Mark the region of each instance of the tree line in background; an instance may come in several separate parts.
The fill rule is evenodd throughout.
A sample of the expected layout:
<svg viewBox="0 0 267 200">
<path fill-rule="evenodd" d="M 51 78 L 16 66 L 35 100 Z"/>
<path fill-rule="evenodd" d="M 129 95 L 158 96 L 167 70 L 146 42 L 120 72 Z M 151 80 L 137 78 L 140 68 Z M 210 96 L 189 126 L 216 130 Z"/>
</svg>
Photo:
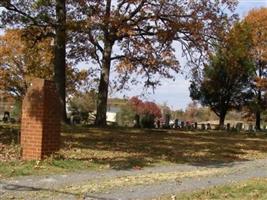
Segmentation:
<svg viewBox="0 0 267 200">
<path fill-rule="evenodd" d="M 176 110 L 172 110 L 167 104 L 157 104 L 153 102 L 144 101 L 137 97 L 132 97 L 128 99 L 114 98 L 110 98 L 108 101 L 108 112 L 116 113 L 116 117 L 115 121 L 111 122 L 114 125 L 125 127 L 132 127 L 153 128 L 158 126 L 157 121 L 160 123 L 160 127 L 164 127 L 166 121 L 170 120 L 170 124 L 173 124 L 177 119 L 179 122 L 190 122 L 190 124 L 194 123 L 194 122 L 207 124 L 208 123 L 215 124 L 218 120 L 218 116 L 208 107 L 203 107 L 199 105 L 196 101 L 189 103 L 185 109 Z M 96 100 L 97 96 L 94 90 L 89 92 L 81 93 L 78 95 L 71 97 L 69 105 L 69 109 L 73 116 L 77 117 L 77 122 L 85 124 L 92 124 L 94 117 L 94 113 L 96 109 Z M 231 122 L 232 124 L 238 122 L 243 122 L 247 124 L 253 123 L 253 118 L 246 115 L 246 110 L 242 112 L 233 110 L 226 113 L 227 114 L 225 119 Z M 266 123 L 266 113 L 263 113 L 263 119 Z"/>
<path fill-rule="evenodd" d="M 118 90 L 125 88 L 132 83 L 141 82 L 147 87 L 156 87 L 162 78 L 173 78 L 180 68 L 179 62 L 175 55 L 174 43 L 180 46 L 191 64 L 200 63 L 203 57 L 207 55 L 211 46 L 211 42 L 219 37 L 224 30 L 228 30 L 234 20 L 233 16 L 227 14 L 234 10 L 237 2 L 232 0 L 217 1 L 209 0 L 194 0 L 190 1 L 184 0 L 177 1 L 169 0 L 93 0 L 81 0 L 77 1 L 69 0 L 29 0 L 25 1 L 15 0 L 2 0 L 0 4 L 1 8 L 1 24 L 5 30 L 14 29 L 23 33 L 25 42 L 31 44 L 25 48 L 36 53 L 37 63 L 28 60 L 27 52 L 21 48 L 22 64 L 10 60 L 2 62 L 0 75 L 4 78 L 9 78 L 11 84 L 5 85 L 1 83 L 1 87 L 5 89 L 13 84 L 13 88 L 9 91 L 15 94 L 25 92 L 26 85 L 16 85 L 19 79 L 28 76 L 36 76 L 55 80 L 63 108 L 62 118 L 66 121 L 66 97 L 71 93 L 66 89 L 76 84 L 68 84 L 68 81 L 88 79 L 92 81 L 97 75 L 97 109 L 95 125 L 106 126 L 106 114 L 109 88 L 114 87 Z M 85 74 L 72 69 L 80 62 L 89 62 L 98 67 L 90 67 L 90 70 L 94 69 L 94 73 L 88 72 L 86 77 L 82 76 Z M 10 69 L 14 71 L 21 70 L 18 74 L 8 75 L 5 71 Z M 117 76 L 111 80 L 110 72 L 116 72 Z M 5 43 L 1 43 L 1 48 L 5 49 Z M 17 52 L 10 52 L 11 57 Z M 68 73 L 68 69 L 73 72 Z"/>
<path fill-rule="evenodd" d="M 190 93 L 193 100 L 196 100 L 204 106 L 209 106 L 212 111 L 220 118 L 220 126 L 223 127 L 227 112 L 234 109 L 245 112 L 247 113 L 246 117 L 251 117 L 255 118 L 255 126 L 257 130 L 261 130 L 262 113 L 266 110 L 267 102 L 267 98 L 266 93 L 267 87 L 266 83 L 267 79 L 267 8 L 260 8 L 262 9 L 253 10 L 241 21 L 235 23 L 229 31 L 221 40 L 216 41 L 213 45 L 214 49 L 210 54 L 205 64 L 203 69 L 200 73 L 196 72 L 193 75 L 190 88 Z"/>
<path fill-rule="evenodd" d="M 166 121 L 170 120 L 170 124 L 174 125 L 175 120 L 179 120 L 179 123 L 184 122 L 189 122 L 189 124 L 193 124 L 194 122 L 207 124 L 208 123 L 214 124 L 218 121 L 218 117 L 209 107 L 205 107 L 201 106 L 195 101 L 188 104 L 184 110 L 180 109 L 181 110 L 171 110 L 167 104 L 160 105 L 158 104 L 153 104 L 155 105 L 154 109 L 149 108 L 150 114 L 148 111 L 147 115 L 152 115 L 150 125 L 146 126 L 147 125 L 141 122 L 139 127 L 151 128 L 152 127 L 157 127 L 157 120 L 161 121 L 159 126 L 164 127 Z M 121 110 L 118 112 L 116 121 L 119 126 L 135 127 L 136 118 L 136 113 L 138 113 L 138 109 L 133 105 L 133 101 L 136 102 L 136 97 L 133 97 L 128 100 L 116 99 L 113 103 L 117 101 L 123 101 L 124 103 L 120 105 Z M 234 124 L 238 122 L 242 122 L 246 124 L 252 124 L 254 119 L 249 115 L 247 115 L 247 110 L 241 111 L 231 110 L 226 113 L 225 120 L 228 120 L 228 123 Z M 267 117 L 266 112 L 262 112 L 262 120 L 266 123 Z M 161 113 L 155 116 L 155 112 Z M 141 109 L 146 109 L 142 105 Z M 141 116 L 145 116 L 143 113 Z M 147 103 L 152 103 L 151 101 Z M 137 101 L 141 101 L 140 99 Z M 169 128 L 169 126 L 165 128 Z"/>
</svg>

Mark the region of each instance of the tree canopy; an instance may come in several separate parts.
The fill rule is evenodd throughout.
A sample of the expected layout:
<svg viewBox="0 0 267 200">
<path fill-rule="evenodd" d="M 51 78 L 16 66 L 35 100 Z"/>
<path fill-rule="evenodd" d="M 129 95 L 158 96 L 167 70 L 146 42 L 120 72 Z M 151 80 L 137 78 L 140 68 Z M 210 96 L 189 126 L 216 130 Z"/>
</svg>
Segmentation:
<svg viewBox="0 0 267 200">
<path fill-rule="evenodd" d="M 255 76 L 251 83 L 251 87 L 253 92 L 253 98 L 248 107 L 249 112 L 255 116 L 256 120 L 256 127 L 259 131 L 261 128 L 261 124 L 262 112 L 267 108 L 266 104 L 267 74 L 267 8 L 262 8 L 258 9 L 254 9 L 250 11 L 243 21 L 250 27 L 252 38 L 251 56 L 253 60 L 255 66 L 254 75 Z"/>
<path fill-rule="evenodd" d="M 195 76 L 191 83 L 190 90 L 190 95 L 194 100 L 198 100 L 202 105 L 209 106 L 214 113 L 220 118 L 220 125 L 223 126 L 225 117 L 228 110 L 235 108 L 240 108 L 251 97 L 250 82 L 253 77 L 254 66 L 250 55 L 251 41 L 251 36 L 249 28 L 245 24 L 237 23 L 231 30 L 223 42 L 219 43 L 215 52 L 211 54 L 207 64 L 204 68 L 202 76 Z"/>
<path fill-rule="evenodd" d="M 35 42 L 25 36 L 25 31 L 18 29 L 14 29 L 12 30 L 6 30 L 4 35 L 0 36 L 0 89 L 8 92 L 15 96 L 21 100 L 25 94 L 30 80 L 34 77 L 43 78 L 49 80 L 53 80 L 53 48 L 51 45 L 51 38 L 47 38 L 42 40 L 35 44 L 32 44 Z M 67 90 L 69 94 L 73 94 L 81 88 L 86 89 L 89 83 L 88 78 L 88 72 L 85 70 L 80 70 L 67 64 L 66 71 L 68 75 L 67 84 Z"/>
<path fill-rule="evenodd" d="M 2 0 L 0 3 L 0 8 L 5 8 L 1 12 L 0 18 L 1 22 L 5 27 L 18 28 L 23 28 L 27 30 L 38 30 L 31 35 L 32 39 L 37 42 L 41 39 L 49 37 L 53 38 L 53 71 L 53 75 L 59 95 L 62 108 L 62 120 L 67 121 L 66 112 L 66 42 L 67 38 L 66 31 L 66 0 L 54 0 L 50 1 L 30 0 L 25 1 L 15 0 Z"/>
<path fill-rule="evenodd" d="M 119 89 L 124 87 L 126 83 L 137 80 L 136 76 L 140 77 L 145 87 L 156 87 L 162 78 L 174 78 L 174 74 L 178 72 L 180 67 L 178 59 L 175 55 L 174 43 L 180 44 L 184 54 L 194 63 L 204 55 L 216 33 L 227 27 L 231 20 L 225 10 L 233 11 L 237 2 L 233 0 L 214 1 L 210 0 L 178 0 L 94 0 L 81 0 L 77 1 L 53 0 L 46 1 L 34 0 L 21 1 L 15 0 L 3 0 L 0 5 L 6 8 L 0 16 L 3 23 L 10 26 L 19 26 L 37 28 L 41 31 L 36 38 L 52 37 L 55 43 L 54 48 L 54 78 L 57 84 L 64 105 L 65 99 L 65 74 L 66 56 L 76 62 L 85 61 L 93 62 L 98 65 L 100 73 L 97 106 L 96 125 L 102 126 L 106 124 L 107 99 L 110 83 L 114 82 Z M 110 81 L 110 72 L 115 72 L 119 75 Z"/>
<path fill-rule="evenodd" d="M 178 72 L 180 67 L 178 59 L 175 56 L 175 50 L 172 45 L 176 42 L 180 44 L 185 54 L 193 60 L 196 58 L 193 56 L 195 52 L 202 53 L 208 48 L 209 41 L 219 29 L 225 28 L 229 19 L 225 12 L 223 12 L 223 8 L 233 9 L 236 2 L 228 0 L 224 1 L 198 0 L 189 1 L 185 0 L 176 1 L 170 0 L 139 0 L 135 1 L 129 0 L 122 0 L 114 1 L 110 0 L 100 1 L 84 1 L 77 1 L 72 10 L 79 22 L 72 25 L 80 31 L 73 32 L 72 39 L 72 43 L 70 44 L 71 56 L 80 60 L 93 59 L 100 68 L 100 77 L 96 123 L 98 125 L 104 125 L 106 120 L 106 108 L 108 93 L 108 88 L 110 84 L 110 72 L 114 71 L 118 73 L 118 78 L 111 80 L 118 88 L 122 88 L 126 82 L 136 81 L 136 76 L 141 76 L 144 86 L 149 87 L 154 87 L 160 84 L 160 79 L 165 78 L 174 78 L 174 74 Z"/>
</svg>

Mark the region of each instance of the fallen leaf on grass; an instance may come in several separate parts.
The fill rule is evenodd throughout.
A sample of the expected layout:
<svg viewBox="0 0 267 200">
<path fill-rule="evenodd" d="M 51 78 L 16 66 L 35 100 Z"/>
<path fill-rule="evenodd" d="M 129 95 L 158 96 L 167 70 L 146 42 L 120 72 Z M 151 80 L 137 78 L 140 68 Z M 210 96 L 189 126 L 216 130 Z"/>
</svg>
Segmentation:
<svg viewBox="0 0 267 200">
<path fill-rule="evenodd" d="M 133 169 L 136 170 L 140 170 L 143 169 L 139 166 L 134 166 Z"/>
<path fill-rule="evenodd" d="M 39 160 L 37 161 L 36 162 L 36 163 L 33 168 L 36 169 L 41 169 L 45 167 L 41 166 L 41 161 Z"/>
</svg>

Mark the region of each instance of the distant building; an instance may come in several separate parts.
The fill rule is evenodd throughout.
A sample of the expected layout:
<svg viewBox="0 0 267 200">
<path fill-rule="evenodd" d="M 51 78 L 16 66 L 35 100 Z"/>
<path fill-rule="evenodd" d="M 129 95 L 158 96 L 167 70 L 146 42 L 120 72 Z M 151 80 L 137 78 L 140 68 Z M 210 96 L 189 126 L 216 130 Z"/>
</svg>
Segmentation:
<svg viewBox="0 0 267 200">
<path fill-rule="evenodd" d="M 107 112 L 106 115 L 107 119 L 106 117 L 107 122 L 115 123 L 116 121 L 117 113 L 113 112 Z"/>
<path fill-rule="evenodd" d="M 114 98 L 110 98 L 112 99 L 108 99 L 107 108 L 107 112 L 106 114 L 107 118 L 107 122 L 115 123 L 116 121 L 117 115 L 121 110 L 122 107 L 127 104 L 128 100 L 124 99 Z"/>
<path fill-rule="evenodd" d="M 4 113 L 7 112 L 11 113 L 14 107 L 15 103 L 15 98 L 12 96 L 3 91 L 0 91 L 0 120 L 2 120 Z"/>
<path fill-rule="evenodd" d="M 114 98 L 110 98 L 112 99 L 108 99 L 107 106 L 106 119 L 107 123 L 116 123 L 117 121 L 117 115 L 121 110 L 123 106 L 127 104 L 128 100 L 124 99 Z M 96 114 L 96 110 L 92 111 L 94 112 L 89 113 L 90 120 L 93 124 L 94 123 Z"/>
</svg>

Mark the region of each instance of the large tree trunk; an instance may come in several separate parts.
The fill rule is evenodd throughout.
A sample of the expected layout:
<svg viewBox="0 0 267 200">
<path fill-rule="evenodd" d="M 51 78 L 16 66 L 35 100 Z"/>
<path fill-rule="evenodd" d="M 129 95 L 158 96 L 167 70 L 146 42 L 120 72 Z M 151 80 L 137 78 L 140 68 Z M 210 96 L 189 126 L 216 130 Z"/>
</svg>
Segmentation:
<svg viewBox="0 0 267 200">
<path fill-rule="evenodd" d="M 220 129 L 223 129 L 224 127 L 225 115 L 223 116 L 222 114 L 219 119 L 219 125 Z"/>
<path fill-rule="evenodd" d="M 261 118 L 262 102 L 262 92 L 260 87 L 257 92 L 257 106 L 256 113 L 255 118 L 256 116 L 256 121 L 255 126 L 256 130 L 261 130 Z M 258 74 L 259 78 L 262 78 L 262 63 L 260 60 L 259 63 Z"/>
<path fill-rule="evenodd" d="M 59 93 L 62 106 L 62 119 L 66 122 L 67 118 L 66 113 L 66 9 L 65 0 L 56 0 L 56 10 L 57 24 L 55 30 L 55 47 L 54 51 L 55 55 L 54 62 L 54 79 Z"/>
<path fill-rule="evenodd" d="M 227 111 L 226 110 L 222 110 L 220 113 L 219 118 L 219 125 L 220 129 L 224 129 L 224 124 Z"/>
<path fill-rule="evenodd" d="M 261 130 L 261 115 L 262 99 L 262 94 L 261 89 L 258 90 L 257 99 L 257 107 L 255 115 L 256 120 L 255 125 L 256 130 Z"/>
<path fill-rule="evenodd" d="M 98 126 L 106 126 L 106 120 L 107 104 L 108 96 L 109 78 L 110 74 L 111 56 L 113 43 L 108 41 L 105 42 L 102 64 L 101 74 L 98 92 L 97 107 L 97 111 L 95 125 Z"/>
<path fill-rule="evenodd" d="M 255 123 L 256 130 L 261 130 L 261 112 L 258 110 L 256 113 L 256 125 Z"/>
</svg>

